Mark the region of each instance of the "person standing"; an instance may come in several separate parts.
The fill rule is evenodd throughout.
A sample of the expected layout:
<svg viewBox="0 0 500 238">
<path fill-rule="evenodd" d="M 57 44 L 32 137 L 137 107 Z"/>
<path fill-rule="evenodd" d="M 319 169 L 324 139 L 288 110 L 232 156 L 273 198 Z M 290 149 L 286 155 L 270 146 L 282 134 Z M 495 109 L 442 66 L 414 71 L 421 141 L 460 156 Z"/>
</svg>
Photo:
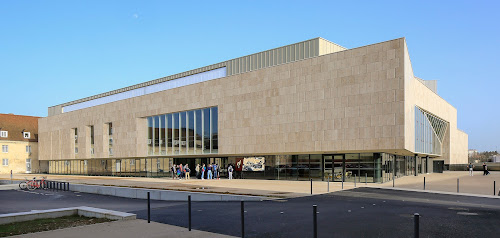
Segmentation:
<svg viewBox="0 0 500 238">
<path fill-rule="evenodd" d="M 190 179 L 190 169 L 188 164 L 186 164 L 184 170 L 185 170 L 185 174 L 186 180 Z"/>
<path fill-rule="evenodd" d="M 181 174 L 180 179 L 183 179 L 184 177 L 184 165 L 183 167 L 181 163 L 179 166 L 180 171 L 181 169 Z"/>
<path fill-rule="evenodd" d="M 196 178 L 200 178 L 200 164 L 197 164 L 195 168 L 196 174 Z"/>
<path fill-rule="evenodd" d="M 229 164 L 228 171 L 229 177 L 228 175 L 230 181 L 231 180 L 232 180 L 233 167 L 230 165 Z"/>
<path fill-rule="evenodd" d="M 205 164 L 203 164 L 201 170 L 202 171 L 201 175 L 201 179 L 204 180 L 204 176 L 205 174 L 206 168 Z"/>
<path fill-rule="evenodd" d="M 469 163 L 468 168 L 470 177 L 471 176 L 473 176 L 473 171 L 474 165 L 471 163 Z"/>
<path fill-rule="evenodd" d="M 217 171 L 218 167 L 217 164 L 213 164 L 213 169 L 214 179 L 217 179 L 218 177 L 218 169 Z"/>
<path fill-rule="evenodd" d="M 172 179 L 175 179 L 176 175 L 176 171 L 177 173 L 176 169 L 176 165 L 174 163 L 172 167 L 171 166 L 172 175 Z"/>
<path fill-rule="evenodd" d="M 212 174 L 212 170 L 213 168 L 211 164 L 209 164 L 207 170 L 208 170 L 207 179 L 213 179 Z"/>
</svg>

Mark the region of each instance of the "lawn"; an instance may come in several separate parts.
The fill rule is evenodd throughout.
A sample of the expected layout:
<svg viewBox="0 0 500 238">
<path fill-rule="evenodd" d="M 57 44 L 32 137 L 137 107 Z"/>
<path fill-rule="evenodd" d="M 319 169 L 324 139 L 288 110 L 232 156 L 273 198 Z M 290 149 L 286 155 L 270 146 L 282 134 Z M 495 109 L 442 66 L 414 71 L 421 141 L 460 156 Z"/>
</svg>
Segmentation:
<svg viewBox="0 0 500 238">
<path fill-rule="evenodd" d="M 56 218 L 40 219 L 30 221 L 20 222 L 13 223 L 0 225 L 0 237 L 10 236 L 24 234 L 37 232 L 53 230 L 71 227 L 81 226 L 86 225 L 106 222 L 113 221 L 106 218 L 93 218 L 74 215 L 72 216 L 68 216 Z"/>
</svg>

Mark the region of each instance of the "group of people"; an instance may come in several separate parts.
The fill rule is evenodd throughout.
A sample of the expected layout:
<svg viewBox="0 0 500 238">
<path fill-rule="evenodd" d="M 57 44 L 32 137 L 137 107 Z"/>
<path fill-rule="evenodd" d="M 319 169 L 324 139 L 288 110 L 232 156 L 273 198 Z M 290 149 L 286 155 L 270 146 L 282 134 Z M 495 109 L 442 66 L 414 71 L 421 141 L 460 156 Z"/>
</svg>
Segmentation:
<svg viewBox="0 0 500 238">
<path fill-rule="evenodd" d="M 203 179 L 201 180 L 208 179 L 220 179 L 220 173 L 221 167 L 217 164 L 214 163 L 206 165 L 202 163 L 201 167 L 198 163 L 195 168 L 196 174 L 196 178 Z M 171 168 L 172 174 L 172 179 L 190 179 L 190 173 L 191 171 L 188 164 L 183 165 L 182 163 L 178 165 L 174 164 Z M 227 166 L 228 178 L 233 180 L 233 175 L 234 169 L 232 165 Z"/>
<path fill-rule="evenodd" d="M 173 179 L 190 179 L 190 172 L 191 172 L 188 164 L 185 164 L 184 166 L 181 164 L 178 165 L 174 164 L 173 165 L 171 168 L 172 174 Z"/>
<path fill-rule="evenodd" d="M 470 162 L 467 166 L 467 170 L 469 171 L 469 175 L 472 176 L 473 176 L 474 165 L 471 163 Z M 490 172 L 488 170 L 486 163 L 483 163 L 483 176 L 486 175 L 490 174 Z"/>
<path fill-rule="evenodd" d="M 208 164 L 208 166 L 204 164 L 203 163 L 201 167 L 200 164 L 197 164 L 196 169 L 197 177 L 202 179 L 203 181 L 205 178 L 210 179 L 220 179 L 220 166 L 217 164 Z"/>
</svg>

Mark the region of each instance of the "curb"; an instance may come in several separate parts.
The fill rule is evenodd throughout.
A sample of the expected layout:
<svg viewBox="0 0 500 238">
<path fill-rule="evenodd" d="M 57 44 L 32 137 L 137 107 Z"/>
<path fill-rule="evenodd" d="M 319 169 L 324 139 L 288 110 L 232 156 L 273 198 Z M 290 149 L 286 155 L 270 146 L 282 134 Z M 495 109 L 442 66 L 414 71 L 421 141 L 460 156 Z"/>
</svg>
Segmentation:
<svg viewBox="0 0 500 238">
<path fill-rule="evenodd" d="M 74 184 L 70 184 L 69 189 L 71 191 L 86 193 L 105 195 L 128 198 L 141 199 L 147 199 L 147 193 L 149 192 L 152 200 L 173 201 L 187 201 L 189 195 L 193 201 L 257 201 L 268 200 L 268 197 L 240 195 L 234 195 L 211 193 L 192 192 L 154 189 L 149 189 L 133 188 L 109 186 Z"/>
<path fill-rule="evenodd" d="M 411 189 L 406 188 L 380 187 L 364 187 L 367 188 L 374 188 L 390 190 L 405 191 L 417 192 L 428 193 L 436 194 L 453 195 L 466 196 L 470 197 L 487 198 L 500 199 L 500 196 L 486 195 L 477 194 L 465 193 L 448 192 L 431 190 Z"/>
</svg>

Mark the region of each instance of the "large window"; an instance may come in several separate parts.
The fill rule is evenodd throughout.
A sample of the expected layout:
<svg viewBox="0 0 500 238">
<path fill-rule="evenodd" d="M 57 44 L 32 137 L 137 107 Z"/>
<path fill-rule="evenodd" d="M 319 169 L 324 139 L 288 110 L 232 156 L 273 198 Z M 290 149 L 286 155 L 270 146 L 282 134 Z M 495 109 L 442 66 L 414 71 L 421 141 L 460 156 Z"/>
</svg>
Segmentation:
<svg viewBox="0 0 500 238">
<path fill-rule="evenodd" d="M 4 153 L 8 153 L 8 145 L 2 145 L 2 152 Z"/>
<path fill-rule="evenodd" d="M 148 155 L 196 154 L 201 154 L 218 153 L 218 107 L 200 109 L 148 117 Z"/>
<path fill-rule="evenodd" d="M 441 155 L 441 150 L 442 145 L 448 126 L 448 122 L 418 107 L 415 107 L 415 152 L 418 152 L 428 154 L 434 154 Z"/>
</svg>

